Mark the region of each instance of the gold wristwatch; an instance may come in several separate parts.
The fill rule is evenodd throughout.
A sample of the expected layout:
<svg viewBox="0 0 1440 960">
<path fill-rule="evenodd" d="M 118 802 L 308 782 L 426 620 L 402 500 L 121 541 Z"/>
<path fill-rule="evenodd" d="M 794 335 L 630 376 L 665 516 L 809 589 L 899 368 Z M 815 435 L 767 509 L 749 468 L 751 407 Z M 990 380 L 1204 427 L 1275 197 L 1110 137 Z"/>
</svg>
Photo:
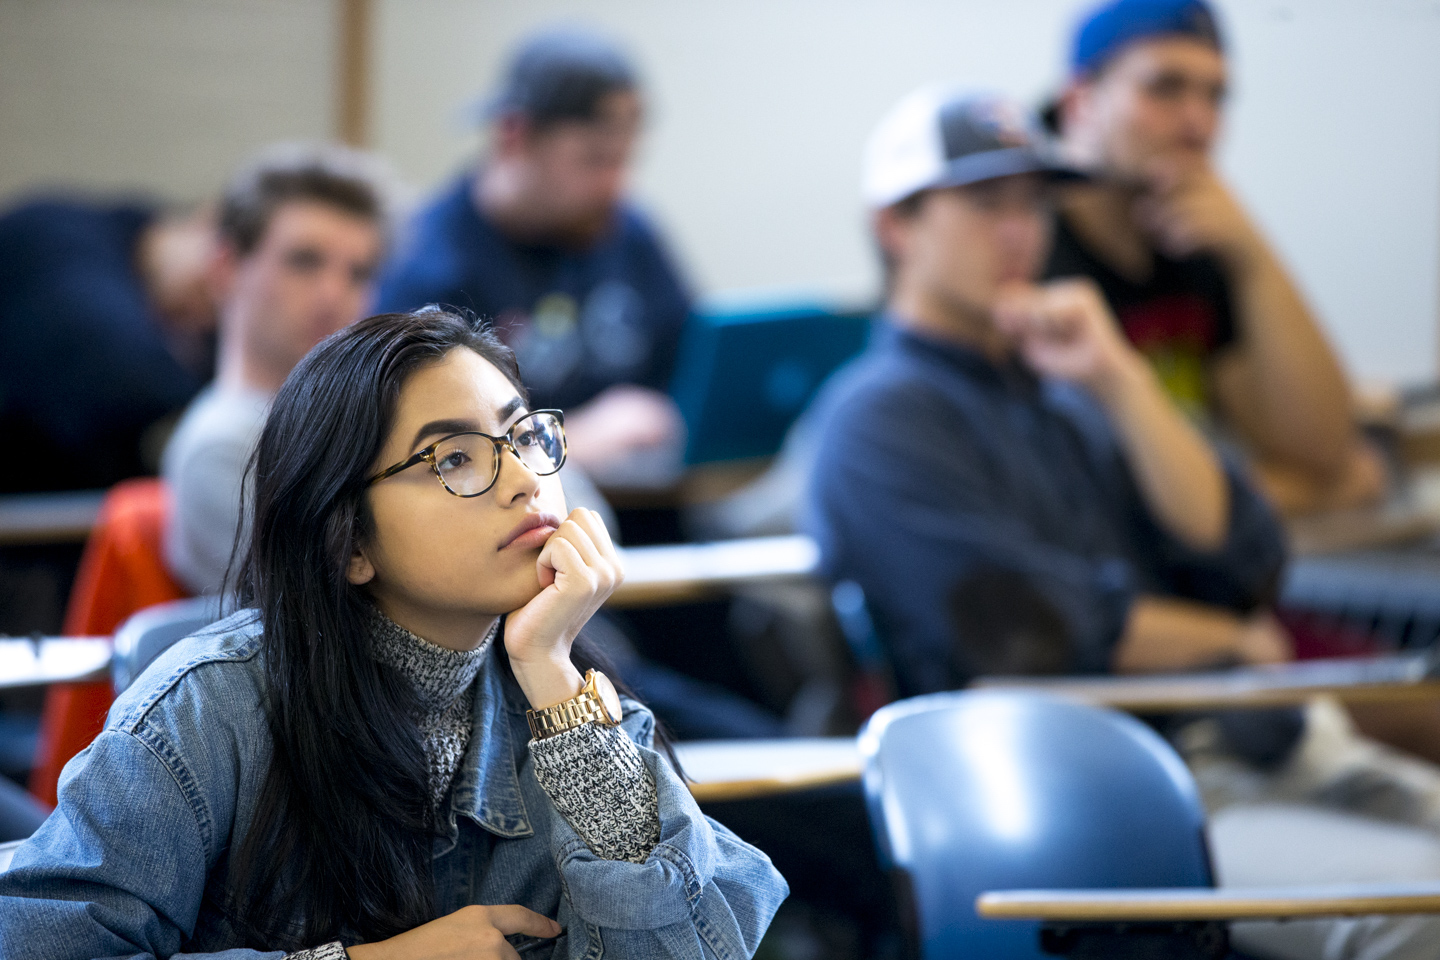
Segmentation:
<svg viewBox="0 0 1440 960">
<path fill-rule="evenodd" d="M 611 681 L 602 672 L 592 669 L 585 674 L 585 684 L 581 692 L 574 698 L 540 710 L 527 710 L 527 718 L 533 739 L 544 739 L 591 722 L 597 722 L 604 726 L 616 726 L 622 718 L 622 710 L 618 695 Z"/>
</svg>

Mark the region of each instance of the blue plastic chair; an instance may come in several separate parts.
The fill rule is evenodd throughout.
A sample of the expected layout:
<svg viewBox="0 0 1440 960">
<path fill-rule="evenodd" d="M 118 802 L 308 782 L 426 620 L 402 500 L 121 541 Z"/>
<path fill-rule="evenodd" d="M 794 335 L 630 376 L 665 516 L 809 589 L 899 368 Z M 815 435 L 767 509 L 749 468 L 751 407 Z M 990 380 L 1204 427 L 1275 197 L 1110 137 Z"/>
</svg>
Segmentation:
<svg viewBox="0 0 1440 960">
<path fill-rule="evenodd" d="M 138 611 L 117 628 L 114 637 L 114 657 L 112 661 L 112 681 L 117 694 L 123 692 L 168 647 L 220 619 L 221 605 L 219 596 L 202 596 L 158 604 Z"/>
<path fill-rule="evenodd" d="M 935 694 L 899 702 L 877 711 L 861 733 L 866 799 L 882 862 L 895 873 L 903 911 L 910 913 L 912 946 L 922 958 L 1042 958 L 1039 922 L 981 919 L 975 912 L 976 896 L 991 889 L 1211 887 L 1214 880 L 1204 834 L 1204 813 L 1194 782 L 1178 755 L 1152 730 L 1127 715 L 1035 694 L 997 691 Z"/>
</svg>

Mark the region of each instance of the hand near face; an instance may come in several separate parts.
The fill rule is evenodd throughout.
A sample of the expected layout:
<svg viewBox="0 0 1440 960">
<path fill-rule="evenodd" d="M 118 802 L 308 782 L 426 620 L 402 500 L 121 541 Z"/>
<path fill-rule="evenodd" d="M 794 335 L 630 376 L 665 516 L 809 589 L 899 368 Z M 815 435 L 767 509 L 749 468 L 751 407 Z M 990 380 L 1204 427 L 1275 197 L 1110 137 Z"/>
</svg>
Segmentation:
<svg viewBox="0 0 1440 960">
<path fill-rule="evenodd" d="M 579 674 L 570 662 L 570 647 L 580 630 L 624 579 L 623 567 L 608 532 L 597 512 L 577 507 L 543 546 L 535 566 L 541 590 L 533 599 L 507 616 L 504 639 L 513 670 L 533 707 L 542 708 L 568 699 L 580 691 Z"/>
<path fill-rule="evenodd" d="M 1256 253 L 1259 242 L 1255 229 L 1234 196 L 1208 163 L 1157 165 L 1150 178 L 1151 192 L 1138 201 L 1135 214 L 1142 228 L 1167 255 L 1178 259 L 1207 251 L 1242 266 Z"/>
<path fill-rule="evenodd" d="M 1017 285 L 1002 292 L 994 309 L 996 327 L 1013 341 L 1023 359 L 1037 374 L 1077 383 L 1103 395 L 1116 379 L 1141 360 L 1125 340 L 1100 292 L 1090 280 L 1066 279 L 1039 286 Z"/>
</svg>

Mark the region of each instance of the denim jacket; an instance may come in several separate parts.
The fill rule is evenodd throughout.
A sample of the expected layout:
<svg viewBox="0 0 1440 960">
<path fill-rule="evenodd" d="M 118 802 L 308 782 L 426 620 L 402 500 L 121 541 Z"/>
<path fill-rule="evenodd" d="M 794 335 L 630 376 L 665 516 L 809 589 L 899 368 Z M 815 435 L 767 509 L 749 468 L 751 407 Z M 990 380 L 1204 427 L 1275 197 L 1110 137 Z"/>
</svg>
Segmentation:
<svg viewBox="0 0 1440 960">
<path fill-rule="evenodd" d="M 228 852 L 249 826 L 273 749 L 265 716 L 259 618 L 244 611 L 170 648 L 115 702 L 101 736 L 66 766 L 61 778 L 58 807 L 0 876 L 0 956 L 3 960 L 120 957 L 280 958 L 284 953 L 237 949 L 234 902 L 225 882 Z M 701 813 L 682 781 L 652 748 L 654 719 L 644 707 L 627 699 L 622 727 L 639 747 L 656 780 L 661 840 L 644 864 L 598 859 L 559 813 L 535 777 L 527 745 L 526 700 L 493 654 L 479 673 L 472 740 L 453 783 L 448 821 L 435 840 L 433 864 L 437 917 L 471 904 L 520 904 L 558 920 L 567 933 L 527 958 L 749 958 L 789 888 L 765 855 Z"/>
</svg>

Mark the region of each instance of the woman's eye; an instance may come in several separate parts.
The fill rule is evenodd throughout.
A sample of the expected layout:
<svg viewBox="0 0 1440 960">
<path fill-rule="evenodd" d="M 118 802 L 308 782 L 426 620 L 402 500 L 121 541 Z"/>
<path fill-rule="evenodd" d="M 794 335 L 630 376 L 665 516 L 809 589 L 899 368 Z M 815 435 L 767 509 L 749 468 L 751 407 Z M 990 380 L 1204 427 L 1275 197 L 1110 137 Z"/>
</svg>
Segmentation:
<svg viewBox="0 0 1440 960">
<path fill-rule="evenodd" d="M 537 437 L 536 432 L 532 429 L 515 435 L 514 442 L 517 447 L 522 446 L 531 446 L 537 444 Z"/>
<path fill-rule="evenodd" d="M 469 459 L 463 450 L 453 450 L 440 457 L 437 462 L 441 470 L 451 470 L 456 469 L 464 465 Z"/>
</svg>

